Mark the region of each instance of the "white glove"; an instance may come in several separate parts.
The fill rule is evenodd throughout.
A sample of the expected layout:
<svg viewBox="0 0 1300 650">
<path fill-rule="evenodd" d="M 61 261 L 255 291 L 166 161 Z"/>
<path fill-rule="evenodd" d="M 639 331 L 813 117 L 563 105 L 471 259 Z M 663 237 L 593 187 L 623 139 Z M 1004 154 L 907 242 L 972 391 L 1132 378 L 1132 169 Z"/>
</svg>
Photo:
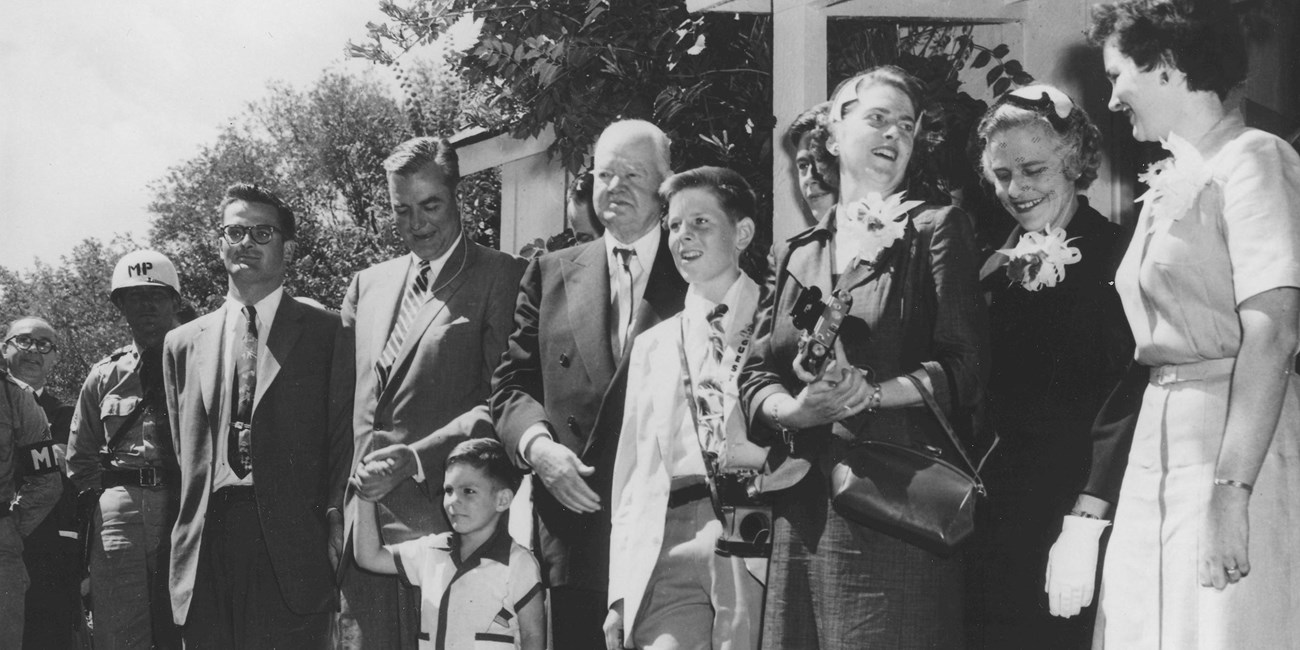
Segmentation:
<svg viewBox="0 0 1300 650">
<path fill-rule="evenodd" d="M 1045 590 L 1048 596 L 1051 615 L 1068 618 L 1077 615 L 1083 607 L 1089 606 L 1093 600 L 1098 557 L 1099 539 L 1105 528 L 1110 525 L 1110 521 L 1071 515 L 1064 517 L 1062 531 L 1049 553 L 1049 560 L 1047 565 Z"/>
</svg>

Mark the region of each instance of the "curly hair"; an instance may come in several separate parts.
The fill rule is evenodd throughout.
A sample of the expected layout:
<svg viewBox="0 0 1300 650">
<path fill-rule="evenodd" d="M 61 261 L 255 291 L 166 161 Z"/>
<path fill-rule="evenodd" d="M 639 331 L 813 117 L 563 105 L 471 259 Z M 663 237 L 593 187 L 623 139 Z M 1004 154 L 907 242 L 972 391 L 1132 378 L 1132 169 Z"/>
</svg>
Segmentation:
<svg viewBox="0 0 1300 650">
<path fill-rule="evenodd" d="M 1094 7 L 1088 39 L 1099 47 L 1114 37 L 1119 52 L 1133 61 L 1140 70 L 1148 71 L 1164 63 L 1186 74 L 1189 89 L 1195 91 L 1214 91 L 1223 101 L 1231 90 L 1245 81 L 1248 71 L 1247 50 L 1238 22 L 1228 0 L 1121 0 Z"/>
<path fill-rule="evenodd" d="M 1063 120 L 1051 121 L 1047 112 L 1024 107 L 1010 102 L 1009 93 L 985 112 L 973 131 L 970 144 L 970 154 L 976 170 L 982 178 L 988 178 L 988 171 L 984 166 L 984 151 L 995 134 L 1016 128 L 1037 124 L 1060 137 L 1064 170 L 1067 176 L 1074 176 L 1075 187 L 1080 190 L 1087 189 L 1098 176 L 1102 155 L 1102 143 L 1099 129 L 1093 124 L 1086 112 L 1071 100 L 1071 106 L 1068 116 Z M 1039 84 L 1021 90 L 1031 90 L 1040 87 L 1065 95 L 1053 87 Z M 1046 110 L 1054 110 L 1054 105 Z"/>
<path fill-rule="evenodd" d="M 827 140 L 829 136 L 827 117 L 831 103 L 826 100 L 804 111 L 793 120 L 785 135 L 787 141 L 796 152 L 800 149 L 800 142 L 805 135 L 811 134 L 809 149 L 815 165 L 814 174 L 823 185 L 831 189 L 837 189 L 839 171 L 838 160 L 827 151 Z"/>
</svg>

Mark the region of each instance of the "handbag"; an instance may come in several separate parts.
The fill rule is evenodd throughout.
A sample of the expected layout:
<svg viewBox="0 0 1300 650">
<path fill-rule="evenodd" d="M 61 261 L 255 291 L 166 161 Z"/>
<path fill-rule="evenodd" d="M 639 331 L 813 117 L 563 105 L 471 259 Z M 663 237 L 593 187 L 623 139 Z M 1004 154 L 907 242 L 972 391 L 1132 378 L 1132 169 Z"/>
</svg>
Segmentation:
<svg viewBox="0 0 1300 650">
<path fill-rule="evenodd" d="M 933 396 L 915 376 L 903 374 L 913 383 L 951 441 L 960 459 L 960 465 L 942 459 L 942 450 L 927 446 L 908 446 L 890 442 L 869 440 L 856 443 L 849 448 L 847 455 L 832 468 L 830 475 L 832 504 L 841 515 L 854 522 L 941 553 L 949 552 L 970 535 L 974 529 L 976 501 L 987 493 L 977 470 L 965 452 L 952 427 Z"/>
</svg>

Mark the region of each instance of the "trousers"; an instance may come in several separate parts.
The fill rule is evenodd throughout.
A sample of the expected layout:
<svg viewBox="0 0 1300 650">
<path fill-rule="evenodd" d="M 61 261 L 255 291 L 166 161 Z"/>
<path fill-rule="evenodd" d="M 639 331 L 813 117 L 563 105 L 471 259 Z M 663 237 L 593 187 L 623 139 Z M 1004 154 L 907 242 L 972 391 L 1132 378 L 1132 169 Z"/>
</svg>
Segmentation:
<svg viewBox="0 0 1300 650">
<path fill-rule="evenodd" d="M 172 620 L 168 590 L 168 562 L 171 528 L 176 516 L 176 499 L 169 488 L 153 487 L 120 486 L 106 489 L 100 497 L 95 523 L 96 537 L 92 540 L 90 570 L 95 645 L 98 650 L 148 650 L 153 647 L 176 648 L 180 646 L 179 634 Z"/>
</svg>

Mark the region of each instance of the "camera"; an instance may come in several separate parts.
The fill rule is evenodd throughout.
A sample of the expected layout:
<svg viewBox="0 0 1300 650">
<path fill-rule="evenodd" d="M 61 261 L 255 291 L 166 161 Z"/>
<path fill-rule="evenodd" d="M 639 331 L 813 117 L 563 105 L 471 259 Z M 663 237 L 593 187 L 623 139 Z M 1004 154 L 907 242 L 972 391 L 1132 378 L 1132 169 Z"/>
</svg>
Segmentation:
<svg viewBox="0 0 1300 650">
<path fill-rule="evenodd" d="M 769 557 L 771 549 L 772 507 L 761 500 L 757 490 L 753 488 L 753 480 L 758 472 L 746 471 L 742 472 L 716 473 L 710 483 L 714 507 L 723 526 L 723 531 L 715 545 L 715 552 L 725 557 Z"/>
<path fill-rule="evenodd" d="M 812 375 L 819 376 L 833 352 L 833 345 L 838 335 L 841 324 L 852 305 L 853 297 L 845 290 L 834 291 L 827 302 L 822 300 L 822 291 L 815 285 L 804 289 L 797 298 L 791 312 L 793 325 L 802 332 L 799 343 L 800 353 L 798 359 L 802 368 Z"/>
</svg>

